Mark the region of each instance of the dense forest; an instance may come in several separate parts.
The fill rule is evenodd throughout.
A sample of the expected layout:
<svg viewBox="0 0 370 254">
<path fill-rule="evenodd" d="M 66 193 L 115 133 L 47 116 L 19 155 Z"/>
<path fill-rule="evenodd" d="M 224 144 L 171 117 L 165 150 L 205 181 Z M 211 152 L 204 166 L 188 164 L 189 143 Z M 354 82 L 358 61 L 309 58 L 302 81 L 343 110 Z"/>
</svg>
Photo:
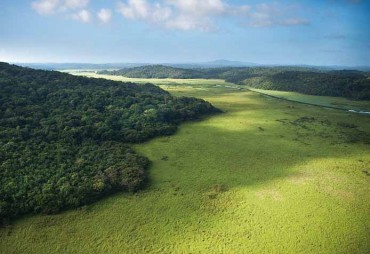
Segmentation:
<svg viewBox="0 0 370 254">
<path fill-rule="evenodd" d="M 245 80 L 244 83 L 252 87 L 257 88 L 271 90 L 292 91 L 305 94 L 327 96 L 331 96 L 344 97 L 352 99 L 366 100 L 370 100 L 370 79 L 360 72 L 354 71 L 333 71 L 325 73 L 292 71 L 287 71 L 270 75 L 266 75 L 261 77 L 253 77 Z"/>
<path fill-rule="evenodd" d="M 99 71 L 98 74 L 118 75 L 133 78 L 162 78 L 185 79 L 195 79 L 199 78 L 206 79 L 224 79 L 229 82 L 239 83 L 248 78 L 258 76 L 277 73 L 283 71 L 292 71 L 296 70 L 307 71 L 313 70 L 311 68 L 295 67 L 229 67 L 207 68 L 181 68 L 162 65 L 149 65 L 130 68 L 124 68 L 119 70 L 109 71 L 107 70 Z"/>
<path fill-rule="evenodd" d="M 313 95 L 320 95 L 346 97 L 352 99 L 366 100 L 370 99 L 370 80 L 367 73 L 358 71 L 350 71 L 346 70 L 338 71 L 324 71 L 311 68 L 290 66 L 284 67 L 235 67 L 213 68 L 197 68 L 189 69 L 158 65 L 145 66 L 132 68 L 127 68 L 115 71 L 101 71 L 100 74 L 120 75 L 133 78 L 175 78 L 182 79 L 189 78 L 224 79 L 225 81 L 257 88 L 273 90 L 292 91 Z"/>
<path fill-rule="evenodd" d="M 119 75 L 132 78 L 174 78 L 181 79 L 200 78 L 204 76 L 204 73 L 198 70 L 192 69 L 179 68 L 161 65 L 147 65 L 149 66 L 144 66 L 129 68 L 124 68 L 119 70 L 113 71 L 100 71 L 97 73 L 102 74 Z"/>
<path fill-rule="evenodd" d="M 92 79 L 51 71 L 34 70 L 0 62 L 0 222 L 30 212 L 54 213 L 67 208 L 79 206 L 90 203 L 106 195 L 119 191 L 135 191 L 142 187 L 146 180 L 146 170 L 149 162 L 130 148 L 130 144 L 144 141 L 159 135 L 169 135 L 174 133 L 179 123 L 220 111 L 201 99 L 172 96 L 167 92 L 151 84 L 140 85 L 111 81 L 103 79 Z"/>
</svg>

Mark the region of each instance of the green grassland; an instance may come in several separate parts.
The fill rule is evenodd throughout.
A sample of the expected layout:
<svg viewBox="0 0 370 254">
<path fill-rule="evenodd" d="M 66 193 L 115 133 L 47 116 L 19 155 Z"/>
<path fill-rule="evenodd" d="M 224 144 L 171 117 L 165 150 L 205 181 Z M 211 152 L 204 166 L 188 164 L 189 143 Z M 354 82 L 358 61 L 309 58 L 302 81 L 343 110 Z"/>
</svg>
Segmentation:
<svg viewBox="0 0 370 254">
<path fill-rule="evenodd" d="M 230 88 L 235 89 L 248 89 L 260 93 L 277 97 L 288 100 L 312 104 L 325 107 L 335 107 L 347 110 L 355 110 L 370 111 L 370 101 L 362 100 L 352 100 L 340 97 L 321 96 L 309 95 L 293 92 L 257 89 L 243 85 L 238 85 L 219 79 L 153 79 L 131 78 L 120 76 L 97 74 L 93 71 L 69 70 L 64 71 L 74 75 L 78 75 L 96 78 L 103 78 L 118 81 L 138 83 L 152 83 L 160 86 L 164 89 L 171 91 L 177 91 L 189 88 L 200 90 L 207 90 L 210 88 L 226 88 L 226 90 L 230 92 Z"/>
<path fill-rule="evenodd" d="M 102 78 L 125 82 L 142 83 L 150 83 L 158 85 L 175 86 L 180 86 L 178 85 L 187 86 L 199 86 L 203 87 L 214 86 L 218 85 L 221 86 L 231 86 L 235 87 L 237 85 L 230 83 L 223 81 L 225 80 L 215 79 L 169 79 L 171 78 L 163 79 L 151 79 L 135 78 L 131 78 L 120 76 L 97 74 L 93 72 L 70 70 L 66 71 L 71 74 L 95 78 Z"/>
<path fill-rule="evenodd" d="M 157 138 L 145 144 L 136 145 L 135 149 L 151 160 L 150 183 L 146 189 L 135 194 L 119 194 L 83 208 L 54 215 L 44 215 L 30 216 L 17 220 L 10 226 L 0 229 L 0 253 L 188 253 L 367 253 L 370 248 L 370 120 L 368 116 L 300 104 L 269 98 L 251 91 L 215 86 L 222 85 L 223 81 L 211 81 L 202 87 L 203 81 L 182 81 L 175 86 L 162 83 L 161 79 L 158 83 L 175 95 L 185 95 L 203 98 L 225 112 L 198 122 L 184 123 L 174 136 Z"/>
<path fill-rule="evenodd" d="M 347 98 L 337 97 L 321 96 L 307 95 L 295 92 L 278 91 L 272 90 L 267 90 L 259 89 L 248 87 L 250 90 L 269 95 L 277 97 L 284 99 L 300 102 L 313 104 L 326 107 L 335 107 L 344 109 L 349 110 L 359 110 L 370 111 L 370 101 L 358 101 L 346 99 Z"/>
</svg>

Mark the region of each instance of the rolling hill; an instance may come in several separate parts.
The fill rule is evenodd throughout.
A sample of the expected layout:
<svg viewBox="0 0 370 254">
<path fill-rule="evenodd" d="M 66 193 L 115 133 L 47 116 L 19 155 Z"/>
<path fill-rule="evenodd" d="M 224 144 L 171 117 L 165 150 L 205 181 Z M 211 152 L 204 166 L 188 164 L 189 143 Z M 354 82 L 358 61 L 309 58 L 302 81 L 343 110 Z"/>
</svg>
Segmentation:
<svg viewBox="0 0 370 254">
<path fill-rule="evenodd" d="M 300 92 L 305 94 L 344 97 L 351 99 L 362 100 L 366 100 L 370 99 L 370 80 L 367 73 L 353 70 L 325 71 L 307 67 L 286 66 L 274 67 L 234 67 L 212 68 L 178 68 L 161 65 L 152 65 L 130 68 L 126 68 L 114 71 L 101 71 L 97 74 L 118 75 L 133 78 L 161 78 L 184 79 L 222 79 L 226 81 L 242 85 L 247 85 L 255 88 L 272 90 Z"/>
<path fill-rule="evenodd" d="M 150 84 L 141 85 L 111 81 L 102 79 L 91 79 L 58 72 L 35 70 L 0 62 L 0 222 L 27 213 L 55 213 L 61 210 L 90 203 L 104 196 L 121 191 L 135 191 L 143 187 L 147 178 L 146 170 L 149 163 L 148 159 L 138 154 L 132 149 L 130 144 L 142 142 L 157 136 L 173 134 L 180 123 L 220 111 L 201 99 L 185 97 L 175 97 L 160 88 Z"/>
</svg>

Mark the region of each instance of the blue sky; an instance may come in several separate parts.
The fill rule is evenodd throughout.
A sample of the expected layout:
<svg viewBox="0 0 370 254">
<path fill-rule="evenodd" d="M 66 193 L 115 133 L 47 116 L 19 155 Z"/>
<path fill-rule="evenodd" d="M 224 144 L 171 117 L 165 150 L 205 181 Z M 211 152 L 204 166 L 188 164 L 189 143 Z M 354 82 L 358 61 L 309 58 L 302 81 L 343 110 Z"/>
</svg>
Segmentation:
<svg viewBox="0 0 370 254">
<path fill-rule="evenodd" d="M 0 61 L 17 62 L 87 62 L 95 63 L 140 62 L 164 63 L 197 62 L 219 59 L 225 59 L 268 64 L 350 65 L 370 65 L 370 1 L 362 0 L 315 0 L 288 1 L 278 0 L 272 1 L 208 0 L 32 0 L 0 0 Z"/>
</svg>

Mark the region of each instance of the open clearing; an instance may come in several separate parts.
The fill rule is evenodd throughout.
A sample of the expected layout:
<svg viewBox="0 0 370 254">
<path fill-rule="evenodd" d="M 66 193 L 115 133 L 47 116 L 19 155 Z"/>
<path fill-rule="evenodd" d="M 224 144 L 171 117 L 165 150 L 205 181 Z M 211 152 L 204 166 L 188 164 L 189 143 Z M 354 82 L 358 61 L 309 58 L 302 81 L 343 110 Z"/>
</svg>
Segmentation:
<svg viewBox="0 0 370 254">
<path fill-rule="evenodd" d="M 95 71 L 79 70 L 67 70 L 63 71 L 74 75 L 78 75 L 95 78 L 102 78 L 125 82 L 142 83 L 152 83 L 160 86 L 164 89 L 171 91 L 189 88 L 199 89 L 218 88 L 226 88 L 226 90 L 235 89 L 245 89 L 287 100 L 312 104 L 324 107 L 334 107 L 346 110 L 356 110 L 370 112 L 370 101 L 356 101 L 340 97 L 320 96 L 309 95 L 293 92 L 257 89 L 243 85 L 238 85 L 226 82 L 220 79 L 153 79 L 131 78 L 120 76 L 96 74 Z"/>
<path fill-rule="evenodd" d="M 95 78 L 103 78 L 118 81 L 127 82 L 140 83 L 138 84 L 145 83 L 150 83 L 158 85 L 186 85 L 190 86 L 195 85 L 200 85 L 204 87 L 210 86 L 221 85 L 235 86 L 235 84 L 229 83 L 223 80 L 219 79 L 172 79 L 168 78 L 162 79 L 155 79 L 131 78 L 120 76 L 97 74 L 94 72 L 92 72 L 69 70 L 68 73 L 75 75 L 90 77 Z"/>
<path fill-rule="evenodd" d="M 268 98 L 250 91 L 240 91 L 227 87 L 216 88 L 216 81 L 210 81 L 203 88 L 201 79 L 193 82 L 186 80 L 187 84 L 173 86 L 159 83 L 173 94 L 201 97 L 226 112 L 199 122 L 185 123 L 174 136 L 158 138 L 134 147 L 152 161 L 149 174 L 151 181 L 149 187 L 135 195 L 119 194 L 83 208 L 49 216 L 31 216 L 15 221 L 10 227 L 0 229 L 0 253 L 11 253 L 367 253 L 370 248 L 370 150 L 369 142 L 370 117 L 356 114 L 304 105 Z M 168 83 L 179 83 L 173 80 Z"/>
</svg>

